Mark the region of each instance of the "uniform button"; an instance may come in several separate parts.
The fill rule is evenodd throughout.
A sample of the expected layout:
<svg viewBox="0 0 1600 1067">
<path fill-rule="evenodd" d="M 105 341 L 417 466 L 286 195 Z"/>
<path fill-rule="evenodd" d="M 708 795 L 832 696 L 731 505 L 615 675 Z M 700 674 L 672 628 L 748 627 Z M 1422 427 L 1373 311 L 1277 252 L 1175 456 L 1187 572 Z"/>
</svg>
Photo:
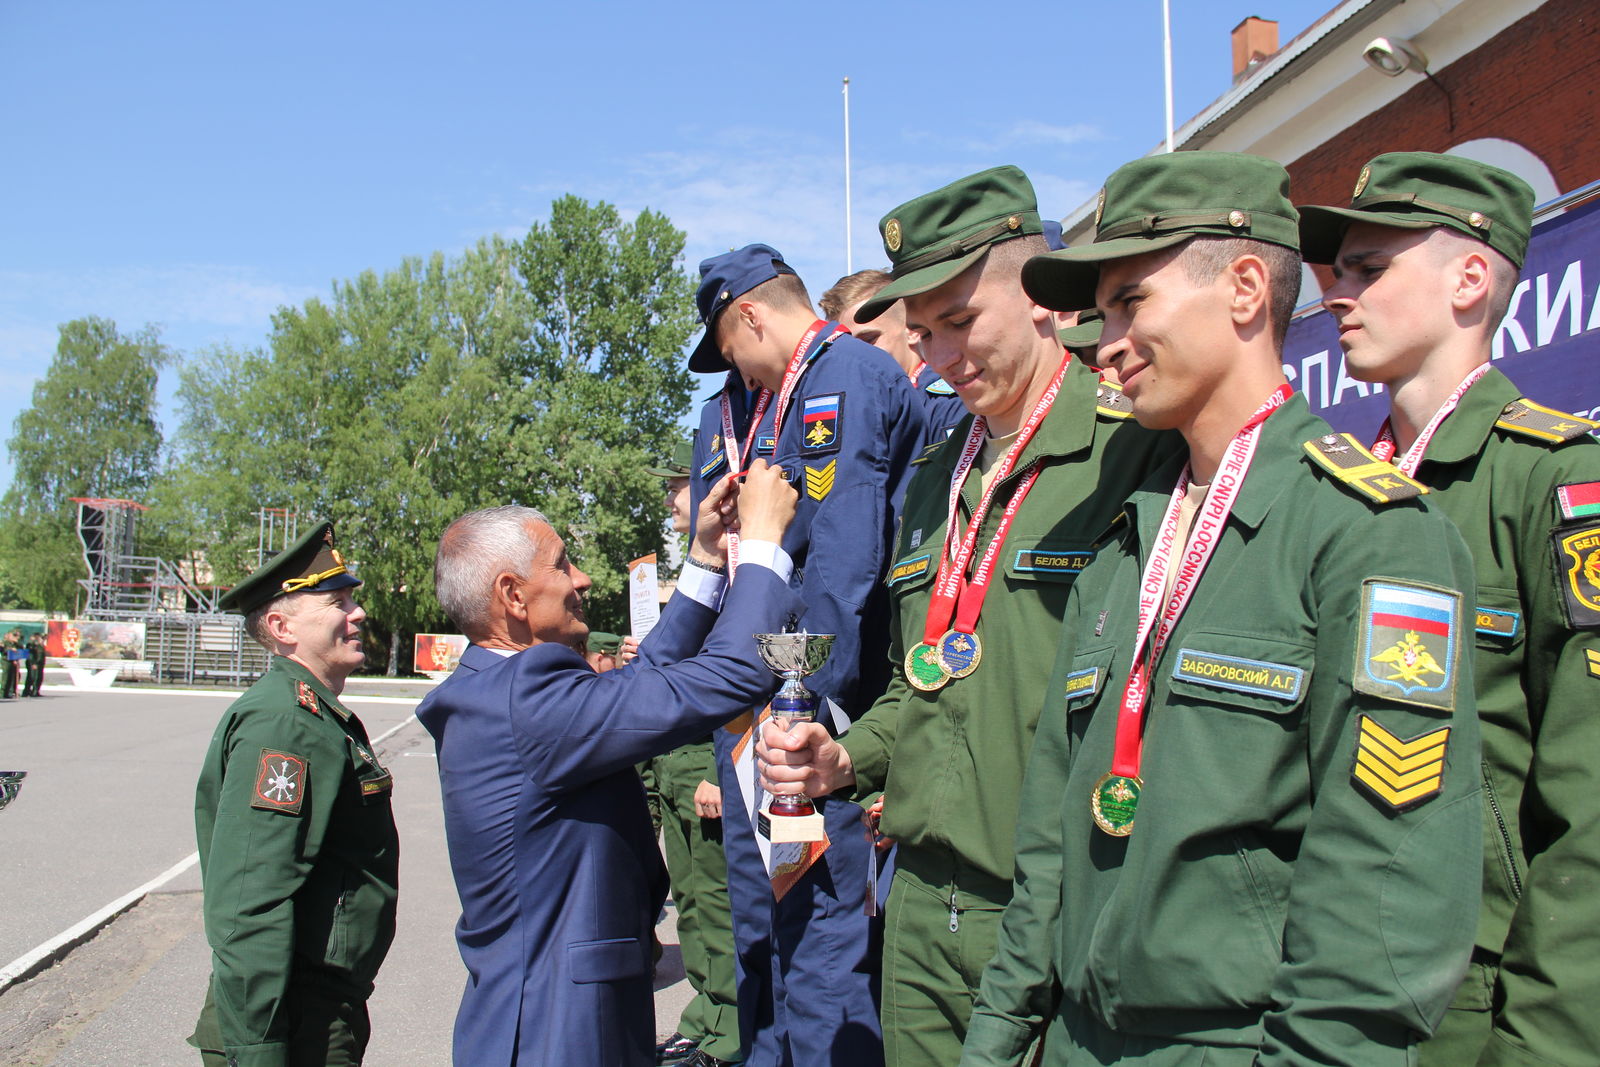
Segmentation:
<svg viewBox="0 0 1600 1067">
<path fill-rule="evenodd" d="M 1485 225 L 1486 221 L 1485 217 L 1480 212 L 1474 211 L 1470 213 L 1468 220 L 1469 225 L 1475 228 L 1481 228 Z"/>
<path fill-rule="evenodd" d="M 1229 225 L 1235 228 L 1243 226 L 1246 220 L 1243 212 L 1236 209 L 1229 213 L 1228 218 Z"/>
</svg>

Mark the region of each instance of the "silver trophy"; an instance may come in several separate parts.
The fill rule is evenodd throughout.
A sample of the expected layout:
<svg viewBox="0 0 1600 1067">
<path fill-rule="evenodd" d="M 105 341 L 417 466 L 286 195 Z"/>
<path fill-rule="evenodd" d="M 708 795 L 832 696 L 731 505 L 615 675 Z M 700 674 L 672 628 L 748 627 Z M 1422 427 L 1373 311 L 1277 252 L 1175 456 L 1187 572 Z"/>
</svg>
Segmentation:
<svg viewBox="0 0 1600 1067">
<path fill-rule="evenodd" d="M 780 727 L 787 730 L 793 723 L 815 721 L 820 703 L 817 695 L 805 687 L 801 679 L 816 672 L 826 663 L 837 635 L 798 633 L 754 634 L 762 660 L 768 668 L 785 680 L 771 702 L 772 717 Z M 823 818 L 810 799 L 802 794 L 773 794 L 768 811 L 758 815 L 758 828 L 772 843 L 813 842 L 824 839 Z"/>
<path fill-rule="evenodd" d="M 22 780 L 26 777 L 27 771 L 0 771 L 0 810 L 3 810 L 20 791 Z"/>
</svg>

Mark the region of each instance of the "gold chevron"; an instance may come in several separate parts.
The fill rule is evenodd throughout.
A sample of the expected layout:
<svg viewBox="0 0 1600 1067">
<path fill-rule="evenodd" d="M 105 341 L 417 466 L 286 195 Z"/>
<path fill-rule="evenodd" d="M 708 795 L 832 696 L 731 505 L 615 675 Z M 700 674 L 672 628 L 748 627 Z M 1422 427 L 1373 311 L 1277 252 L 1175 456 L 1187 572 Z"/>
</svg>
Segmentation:
<svg viewBox="0 0 1600 1067">
<path fill-rule="evenodd" d="M 1360 719 L 1358 750 L 1352 777 L 1379 800 L 1400 811 L 1420 803 L 1440 793 L 1450 727 L 1442 727 L 1408 740 L 1401 739 L 1364 714 Z"/>
<path fill-rule="evenodd" d="M 814 468 L 807 466 L 805 470 L 805 477 L 807 493 L 811 498 L 820 501 L 825 498 L 832 489 L 835 479 L 837 460 L 831 460 L 824 466 L 820 468 Z"/>
<path fill-rule="evenodd" d="M 1591 675 L 1600 676 L 1600 652 L 1592 649 L 1586 649 L 1585 652 L 1588 670 Z"/>
</svg>

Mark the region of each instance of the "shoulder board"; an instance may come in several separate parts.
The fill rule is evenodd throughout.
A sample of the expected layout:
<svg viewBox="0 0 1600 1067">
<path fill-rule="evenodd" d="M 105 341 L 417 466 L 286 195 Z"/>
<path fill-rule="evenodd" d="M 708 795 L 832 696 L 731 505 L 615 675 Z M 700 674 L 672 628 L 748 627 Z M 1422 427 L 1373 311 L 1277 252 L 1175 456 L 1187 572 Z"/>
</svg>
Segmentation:
<svg viewBox="0 0 1600 1067">
<path fill-rule="evenodd" d="M 1093 548 L 1098 549 L 1113 537 L 1123 527 L 1127 524 L 1127 513 L 1124 509 L 1118 513 L 1107 526 L 1093 541 Z"/>
<path fill-rule="evenodd" d="M 1560 443 L 1580 437 L 1600 429 L 1600 423 L 1538 404 L 1524 397 L 1506 405 L 1495 424 L 1497 428 L 1550 443 Z"/>
<path fill-rule="evenodd" d="M 935 441 L 934 443 L 926 447 L 918 454 L 917 458 L 911 461 L 912 467 L 919 467 L 933 458 L 933 454 L 938 451 L 944 445 L 944 441 Z"/>
<path fill-rule="evenodd" d="M 1101 379 L 1097 386 L 1096 399 L 1097 414 L 1116 419 L 1128 419 L 1133 417 L 1133 409 L 1131 400 L 1125 396 L 1121 387 Z"/>
<path fill-rule="evenodd" d="M 312 687 L 306 681 L 297 681 L 297 703 L 300 707 L 314 715 L 320 716 L 320 708 L 318 699 Z"/>
<path fill-rule="evenodd" d="M 1353 493 L 1377 504 L 1387 504 L 1413 498 L 1428 492 L 1425 486 L 1409 477 L 1387 462 L 1379 460 L 1349 433 L 1323 435 L 1304 443 L 1303 448 L 1313 461 Z"/>
</svg>

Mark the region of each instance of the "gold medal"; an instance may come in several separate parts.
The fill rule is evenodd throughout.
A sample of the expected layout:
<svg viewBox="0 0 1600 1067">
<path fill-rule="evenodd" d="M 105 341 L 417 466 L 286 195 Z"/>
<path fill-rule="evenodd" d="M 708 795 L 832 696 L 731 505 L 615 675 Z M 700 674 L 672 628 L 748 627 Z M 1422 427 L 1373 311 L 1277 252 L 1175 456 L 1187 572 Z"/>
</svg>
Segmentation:
<svg viewBox="0 0 1600 1067">
<path fill-rule="evenodd" d="M 940 665 L 951 678 L 959 679 L 967 677 L 976 670 L 981 660 L 982 652 L 981 644 L 975 634 L 952 629 L 943 635 L 936 646 Z"/>
<path fill-rule="evenodd" d="M 1125 837 L 1131 834 L 1134 828 L 1135 816 L 1143 781 L 1138 776 L 1128 777 L 1108 772 L 1095 784 L 1091 797 L 1091 812 L 1096 825 L 1106 834 L 1116 837 Z"/>
<path fill-rule="evenodd" d="M 907 679 L 914 688 L 927 692 L 938 690 L 948 683 L 950 676 L 939 661 L 937 649 L 930 645 L 919 643 L 910 650 L 905 658 L 904 668 Z"/>
</svg>

